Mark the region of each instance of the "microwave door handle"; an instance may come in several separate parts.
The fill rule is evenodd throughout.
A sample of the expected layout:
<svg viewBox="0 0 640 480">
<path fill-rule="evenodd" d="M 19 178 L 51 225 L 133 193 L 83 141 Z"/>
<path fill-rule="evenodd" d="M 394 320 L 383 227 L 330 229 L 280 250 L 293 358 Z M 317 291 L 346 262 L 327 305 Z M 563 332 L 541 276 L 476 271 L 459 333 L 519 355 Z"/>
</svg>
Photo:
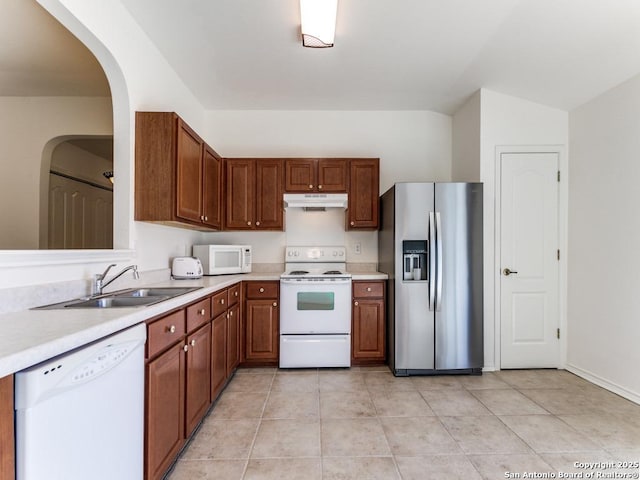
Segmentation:
<svg viewBox="0 0 640 480">
<path fill-rule="evenodd" d="M 436 270 L 436 259 L 435 236 L 435 223 L 434 212 L 430 212 L 429 215 L 428 238 L 428 262 L 429 266 L 428 271 L 428 290 L 429 310 L 433 311 L 435 308 Z"/>
</svg>

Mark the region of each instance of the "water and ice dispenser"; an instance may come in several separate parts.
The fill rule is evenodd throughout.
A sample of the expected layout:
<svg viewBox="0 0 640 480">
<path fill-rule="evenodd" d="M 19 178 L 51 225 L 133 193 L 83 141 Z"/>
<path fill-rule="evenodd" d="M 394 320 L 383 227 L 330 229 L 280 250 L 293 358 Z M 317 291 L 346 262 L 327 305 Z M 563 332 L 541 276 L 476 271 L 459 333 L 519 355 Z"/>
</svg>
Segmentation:
<svg viewBox="0 0 640 480">
<path fill-rule="evenodd" d="M 424 281 L 428 280 L 427 275 L 428 266 L 427 263 L 427 247 L 428 243 L 427 240 L 403 240 L 403 281 Z"/>
</svg>

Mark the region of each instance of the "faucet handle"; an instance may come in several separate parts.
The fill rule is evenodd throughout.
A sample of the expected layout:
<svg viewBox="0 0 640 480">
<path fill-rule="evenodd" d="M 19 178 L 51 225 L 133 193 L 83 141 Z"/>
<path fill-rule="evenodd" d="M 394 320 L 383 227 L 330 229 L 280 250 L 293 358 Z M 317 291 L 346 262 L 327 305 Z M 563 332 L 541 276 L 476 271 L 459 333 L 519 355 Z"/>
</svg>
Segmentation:
<svg viewBox="0 0 640 480">
<path fill-rule="evenodd" d="M 101 275 L 99 274 L 98 273 L 98 278 L 102 280 L 104 280 L 107 274 L 112 267 L 116 266 L 116 264 L 110 264 Z"/>
</svg>

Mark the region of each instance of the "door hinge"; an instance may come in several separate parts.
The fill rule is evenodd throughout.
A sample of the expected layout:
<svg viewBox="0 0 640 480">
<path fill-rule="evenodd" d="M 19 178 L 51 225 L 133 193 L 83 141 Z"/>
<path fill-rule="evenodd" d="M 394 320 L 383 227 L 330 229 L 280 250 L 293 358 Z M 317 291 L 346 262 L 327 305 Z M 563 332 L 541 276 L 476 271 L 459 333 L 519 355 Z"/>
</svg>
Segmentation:
<svg viewBox="0 0 640 480">
<path fill-rule="evenodd" d="M 561 329 L 557 328 L 557 339 L 560 339 L 560 330 Z"/>
<path fill-rule="evenodd" d="M 557 249 L 557 260 L 560 260 L 560 251 L 561 250 Z"/>
<path fill-rule="evenodd" d="M 557 172 L 557 181 L 560 182 L 561 176 L 561 174 L 559 170 Z"/>
</svg>

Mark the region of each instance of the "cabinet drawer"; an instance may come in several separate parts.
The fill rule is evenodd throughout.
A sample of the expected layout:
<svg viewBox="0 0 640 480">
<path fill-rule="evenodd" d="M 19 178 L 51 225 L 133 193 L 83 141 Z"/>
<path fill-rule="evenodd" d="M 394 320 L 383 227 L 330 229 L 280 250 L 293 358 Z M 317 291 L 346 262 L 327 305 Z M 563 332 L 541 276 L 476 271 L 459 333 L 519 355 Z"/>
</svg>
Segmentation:
<svg viewBox="0 0 640 480">
<path fill-rule="evenodd" d="M 168 346 L 180 340 L 185 333 L 186 329 L 185 320 L 185 310 L 179 310 L 148 325 L 147 357 L 150 358 Z"/>
<path fill-rule="evenodd" d="M 212 318 L 211 311 L 211 298 L 207 298 L 187 307 L 186 312 L 187 320 L 187 332 L 191 332 L 208 321 Z"/>
<path fill-rule="evenodd" d="M 353 282 L 353 294 L 354 298 L 365 298 L 369 297 L 374 298 L 382 298 L 384 295 L 384 282 Z"/>
<path fill-rule="evenodd" d="M 238 303 L 240 298 L 240 284 L 237 284 L 230 287 L 229 286 L 228 293 L 228 299 L 229 307 L 234 305 Z"/>
<path fill-rule="evenodd" d="M 248 299 L 257 299 L 262 298 L 277 299 L 278 295 L 279 282 L 248 282 L 246 286 L 246 295 Z"/>
<path fill-rule="evenodd" d="M 221 313 L 225 312 L 228 307 L 228 289 L 223 290 L 219 291 L 213 295 L 212 300 L 212 312 L 214 318 L 221 314 Z"/>
</svg>

